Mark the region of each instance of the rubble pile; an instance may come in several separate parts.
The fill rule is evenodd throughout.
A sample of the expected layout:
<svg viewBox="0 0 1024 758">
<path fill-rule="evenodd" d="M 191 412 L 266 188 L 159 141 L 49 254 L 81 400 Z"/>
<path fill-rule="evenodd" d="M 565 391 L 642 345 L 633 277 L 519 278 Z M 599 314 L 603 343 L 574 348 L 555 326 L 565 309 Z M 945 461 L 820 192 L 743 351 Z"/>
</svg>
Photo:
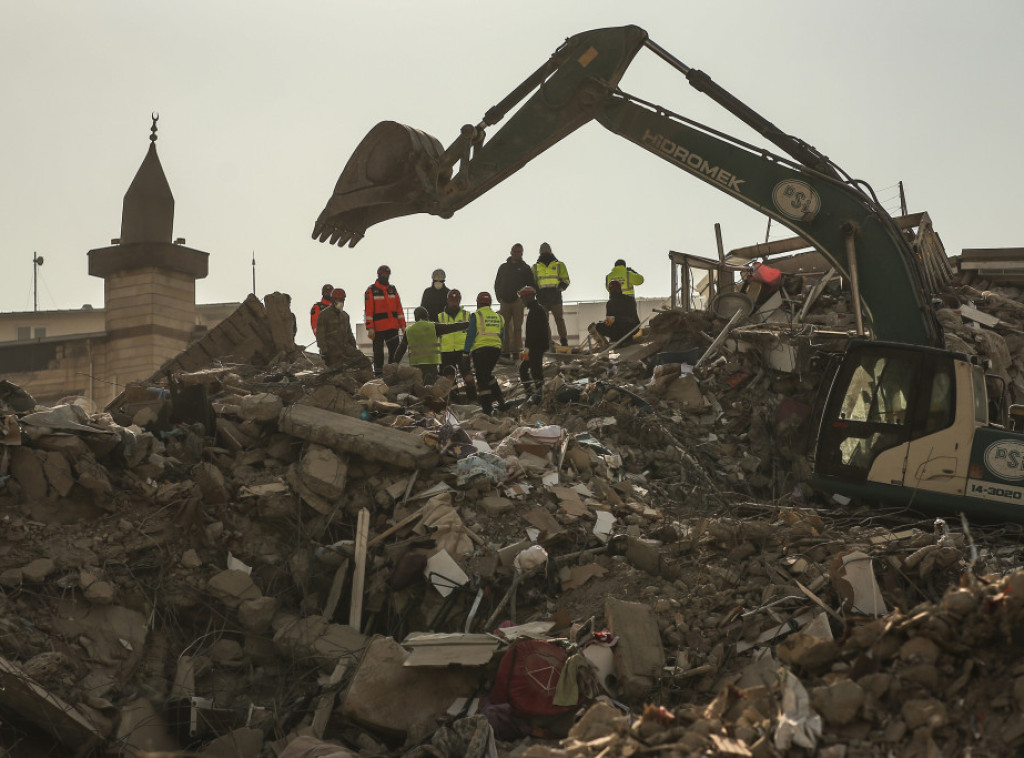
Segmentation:
<svg viewBox="0 0 1024 758">
<path fill-rule="evenodd" d="M 845 337 L 761 324 L 735 330 L 715 346 L 722 323 L 706 314 L 658 313 L 643 340 L 597 355 L 554 355 L 539 403 L 523 394 L 507 367 L 501 371 L 511 407 L 491 417 L 457 401 L 446 379 L 425 388 L 419 370 L 390 364 L 379 380 L 364 372 L 326 371 L 317 357 L 282 349 L 249 351 L 273 359 L 173 372 L 170 380 L 129 388 L 104 412 L 79 399 L 44 408 L 15 385 L 0 382 L 0 742 L 13 756 L 33 749 L 71 755 L 180 751 L 212 756 L 342 756 L 883 755 L 1010 754 L 1024 745 L 1024 670 L 1018 662 L 1024 579 L 1020 531 L 825 504 L 806 486 L 806 445 L 829 347 L 840 351 Z M 1012 356 L 1023 305 L 1008 296 L 978 293 L 964 316 L 947 307 L 942 323 L 974 353 Z M 794 369 L 783 372 L 767 354 L 784 342 Z M 1024 392 L 1016 358 L 1003 361 L 1011 385 Z"/>
</svg>

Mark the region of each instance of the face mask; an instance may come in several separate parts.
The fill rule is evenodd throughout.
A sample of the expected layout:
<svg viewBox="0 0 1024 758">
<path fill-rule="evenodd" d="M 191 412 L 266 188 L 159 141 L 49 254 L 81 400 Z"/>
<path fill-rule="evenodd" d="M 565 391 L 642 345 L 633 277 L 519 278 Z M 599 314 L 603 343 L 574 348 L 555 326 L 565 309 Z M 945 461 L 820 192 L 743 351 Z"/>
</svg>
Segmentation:
<svg viewBox="0 0 1024 758">
<path fill-rule="evenodd" d="M 443 288 L 444 286 L 444 282 L 442 281 L 433 281 L 433 284 L 432 282 L 434 288 L 439 290 Z"/>
<path fill-rule="evenodd" d="M 334 303 L 334 307 L 339 310 L 343 310 L 344 301 L 337 301 Z"/>
</svg>

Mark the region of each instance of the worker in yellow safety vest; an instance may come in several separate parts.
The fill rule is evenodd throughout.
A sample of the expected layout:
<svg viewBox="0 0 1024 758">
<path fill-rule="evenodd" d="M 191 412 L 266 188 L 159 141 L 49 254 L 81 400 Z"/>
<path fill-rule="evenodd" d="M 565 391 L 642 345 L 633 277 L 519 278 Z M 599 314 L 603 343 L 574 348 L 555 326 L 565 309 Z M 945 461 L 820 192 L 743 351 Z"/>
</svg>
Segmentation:
<svg viewBox="0 0 1024 758">
<path fill-rule="evenodd" d="M 554 318 L 561 345 L 568 346 L 568 339 L 566 326 L 563 314 L 562 293 L 570 285 L 570 279 L 565 264 L 554 256 L 550 244 L 546 242 L 540 244 L 538 261 L 533 265 L 533 270 L 537 288 L 536 299 Z"/>
<path fill-rule="evenodd" d="M 408 349 L 408 358 L 410 366 L 420 369 L 425 384 L 432 384 L 436 381 L 441 361 L 442 350 L 441 341 L 444 337 L 464 338 L 460 332 L 465 332 L 469 326 L 468 322 L 441 324 L 431 320 L 427 307 L 419 306 L 414 311 L 415 322 L 406 327 L 405 341 Z"/>
<path fill-rule="evenodd" d="M 606 290 L 611 292 L 610 285 L 612 281 L 619 281 L 621 294 L 630 297 L 635 297 L 634 287 L 638 286 L 644 283 L 644 277 L 626 265 L 624 259 L 617 259 L 610 273 L 606 275 Z"/>
<path fill-rule="evenodd" d="M 461 373 L 467 400 L 477 401 L 477 392 L 469 355 L 464 352 L 466 335 L 460 331 L 441 336 L 441 373 L 449 376 L 454 382 Z M 461 293 L 457 288 L 448 291 L 446 307 L 438 313 L 436 321 L 441 324 L 466 323 L 467 327 L 471 317 L 469 312 L 461 307 Z"/>
<path fill-rule="evenodd" d="M 489 292 L 480 292 L 477 297 L 477 309 L 469 322 L 464 349 L 465 353 L 471 355 L 478 386 L 478 397 L 484 414 L 490 415 L 496 400 L 499 411 L 504 411 L 507 407 L 503 399 L 499 383 L 493 375 L 493 370 L 499 358 L 504 335 L 504 319 L 491 309 L 492 299 Z"/>
</svg>

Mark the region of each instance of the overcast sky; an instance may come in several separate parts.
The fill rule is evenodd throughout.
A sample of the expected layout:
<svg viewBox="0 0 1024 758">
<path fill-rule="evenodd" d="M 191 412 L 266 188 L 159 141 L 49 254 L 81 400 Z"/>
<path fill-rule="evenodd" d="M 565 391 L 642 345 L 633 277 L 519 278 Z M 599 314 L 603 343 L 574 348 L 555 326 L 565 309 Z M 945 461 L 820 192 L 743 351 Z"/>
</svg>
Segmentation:
<svg viewBox="0 0 1024 758">
<path fill-rule="evenodd" d="M 347 159 L 366 132 L 380 120 L 397 120 L 431 133 L 446 145 L 544 62 L 565 37 L 587 29 L 636 23 L 685 64 L 703 71 L 778 126 L 812 144 L 852 175 L 871 184 L 892 214 L 899 211 L 897 184 L 903 182 L 910 212 L 928 211 L 950 256 L 964 248 L 1022 246 L 1021 147 L 1024 2 L 877 0 L 783 3 L 760 0 L 596 0 L 499 3 L 406 1 L 128 0 L 0 1 L 0 78 L 4 103 L 0 145 L 0 311 L 32 310 L 32 253 L 46 258 L 39 272 L 39 309 L 102 306 L 102 280 L 87 275 L 87 252 L 119 236 L 122 198 L 146 152 L 152 111 L 160 112 L 158 151 L 176 201 L 174 236 L 211 255 L 209 277 L 196 283 L 198 302 L 241 301 L 252 289 L 252 256 L 256 257 L 256 293 L 289 292 L 300 317 L 299 342 L 311 341 L 306 313 L 326 280 L 349 291 L 348 311 L 361 313 L 361 297 L 380 263 L 388 263 L 406 306 L 417 304 L 434 268 L 446 268 L 449 284 L 470 295 L 493 286 L 494 273 L 515 240 L 523 242 L 530 263 L 544 240 L 570 268 L 569 299 L 603 299 L 603 276 L 618 256 L 648 277 L 639 296 L 669 295 L 669 249 L 715 258 L 714 223 L 721 222 L 726 250 L 765 240 L 766 218 L 600 127 L 590 123 L 448 220 L 421 214 L 373 226 L 357 248 L 336 248 L 310 239 L 311 230 Z M 647 50 L 641 52 L 621 83 L 623 89 L 748 141 L 770 147 Z M 775 226 L 772 239 L 790 234 Z"/>
</svg>

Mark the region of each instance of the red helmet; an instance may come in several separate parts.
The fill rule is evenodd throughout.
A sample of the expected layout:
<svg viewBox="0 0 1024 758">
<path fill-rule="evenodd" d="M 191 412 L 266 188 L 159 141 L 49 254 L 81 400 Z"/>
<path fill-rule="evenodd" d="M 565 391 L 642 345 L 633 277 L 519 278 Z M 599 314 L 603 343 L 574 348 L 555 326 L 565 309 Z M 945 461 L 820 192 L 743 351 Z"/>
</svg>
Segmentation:
<svg viewBox="0 0 1024 758">
<path fill-rule="evenodd" d="M 447 297 L 448 301 L 460 302 L 462 298 L 460 290 L 456 289 L 451 289 L 448 293 Z"/>
<path fill-rule="evenodd" d="M 534 287 L 530 285 L 526 285 L 519 289 L 517 294 L 521 298 L 536 294 L 536 291 Z"/>
<path fill-rule="evenodd" d="M 342 300 L 346 298 L 346 294 L 344 289 L 338 288 L 334 288 L 330 296 L 334 299 L 342 299 Z"/>
<path fill-rule="evenodd" d="M 386 265 L 381 265 L 377 270 L 377 275 L 378 277 L 386 275 L 390 275 L 391 271 L 390 267 Z"/>
<path fill-rule="evenodd" d="M 492 304 L 492 298 L 490 293 L 485 291 L 478 294 L 476 300 L 477 307 L 488 306 Z"/>
</svg>

